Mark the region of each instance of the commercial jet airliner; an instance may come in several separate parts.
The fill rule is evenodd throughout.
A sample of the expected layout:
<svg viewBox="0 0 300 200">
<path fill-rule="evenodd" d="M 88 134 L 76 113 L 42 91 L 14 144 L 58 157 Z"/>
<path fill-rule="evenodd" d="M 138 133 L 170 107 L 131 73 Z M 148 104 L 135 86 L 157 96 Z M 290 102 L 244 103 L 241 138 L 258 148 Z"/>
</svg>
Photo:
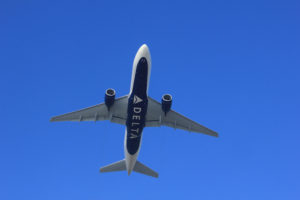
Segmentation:
<svg viewBox="0 0 300 200">
<path fill-rule="evenodd" d="M 153 127 L 166 126 L 186 130 L 190 132 L 202 133 L 212 136 L 218 137 L 218 133 L 215 132 L 193 121 L 176 112 L 171 109 L 172 100 L 172 96 L 168 94 L 163 95 L 160 103 L 148 96 L 148 90 L 151 68 L 151 59 L 149 50 L 146 43 L 139 48 L 134 60 L 131 81 L 130 93 L 127 95 L 119 98 L 115 98 L 116 93 L 114 89 L 107 89 L 105 93 L 105 102 L 94 106 L 65 114 L 51 118 L 51 122 L 62 121 L 94 121 L 109 120 L 115 123 L 121 124 L 126 126 L 125 130 L 124 149 L 125 159 L 100 168 L 100 172 L 127 171 L 129 176 L 133 171 L 154 177 L 158 177 L 158 173 L 154 171 L 137 160 L 140 149 L 142 137 L 142 132 L 145 127 Z"/>
</svg>

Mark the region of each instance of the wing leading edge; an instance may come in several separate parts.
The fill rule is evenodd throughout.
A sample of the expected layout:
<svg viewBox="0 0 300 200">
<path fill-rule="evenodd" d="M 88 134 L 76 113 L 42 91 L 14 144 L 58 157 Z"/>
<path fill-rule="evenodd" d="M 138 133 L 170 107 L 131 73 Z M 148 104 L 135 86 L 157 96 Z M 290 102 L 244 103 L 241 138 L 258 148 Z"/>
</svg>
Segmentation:
<svg viewBox="0 0 300 200">
<path fill-rule="evenodd" d="M 148 109 L 146 117 L 146 127 L 158 127 L 162 125 L 168 126 L 176 129 L 176 128 L 192 132 L 201 133 L 216 137 L 218 137 L 218 133 L 203 126 L 172 110 L 169 111 L 166 115 L 162 112 L 161 105 L 160 103 L 153 99 L 149 97 L 148 98 Z"/>
<path fill-rule="evenodd" d="M 87 108 L 72 112 L 57 116 L 51 118 L 50 120 L 51 122 L 66 121 L 94 121 L 109 120 L 112 122 L 125 125 L 126 124 L 127 108 L 128 100 L 128 96 L 122 96 L 124 97 L 117 98 L 112 106 L 108 112 L 107 106 L 104 103 L 93 106 Z"/>
</svg>

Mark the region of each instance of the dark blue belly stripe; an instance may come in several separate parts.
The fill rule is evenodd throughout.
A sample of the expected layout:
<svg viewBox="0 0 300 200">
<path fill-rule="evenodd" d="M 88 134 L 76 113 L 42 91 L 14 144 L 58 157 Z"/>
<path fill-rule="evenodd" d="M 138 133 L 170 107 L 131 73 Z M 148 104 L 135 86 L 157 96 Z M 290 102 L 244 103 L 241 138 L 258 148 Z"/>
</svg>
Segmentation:
<svg viewBox="0 0 300 200">
<path fill-rule="evenodd" d="M 140 145 L 142 133 L 143 129 L 145 125 L 145 119 L 147 111 L 148 101 L 147 96 L 148 68 L 148 64 L 146 58 L 142 57 L 139 61 L 137 65 L 136 72 L 134 79 L 133 87 L 132 92 L 129 98 L 128 103 L 127 119 L 126 123 L 127 129 L 127 143 L 126 147 L 128 151 L 131 155 L 135 154 L 138 150 Z"/>
</svg>

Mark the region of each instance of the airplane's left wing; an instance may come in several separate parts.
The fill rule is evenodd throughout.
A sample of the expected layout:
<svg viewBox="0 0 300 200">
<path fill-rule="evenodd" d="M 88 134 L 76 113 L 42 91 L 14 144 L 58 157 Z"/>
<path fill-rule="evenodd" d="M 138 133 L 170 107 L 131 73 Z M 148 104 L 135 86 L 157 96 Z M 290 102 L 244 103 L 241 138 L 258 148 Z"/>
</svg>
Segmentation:
<svg viewBox="0 0 300 200">
<path fill-rule="evenodd" d="M 104 103 L 93 106 L 87 108 L 72 112 L 57 116 L 51 118 L 50 120 L 51 122 L 66 121 L 92 121 L 109 120 L 112 122 L 125 125 L 126 123 L 127 112 L 128 96 L 122 96 L 124 97 L 117 98 L 114 103 L 111 107 L 109 111 L 108 111 L 107 107 Z"/>
<path fill-rule="evenodd" d="M 162 107 L 160 103 L 153 99 L 149 97 L 148 98 L 148 108 L 146 118 L 146 127 L 158 127 L 163 125 L 171 127 L 177 129 L 175 128 L 186 130 L 192 132 L 207 134 L 208 135 L 218 137 L 218 133 L 214 131 L 209 129 L 202 125 L 172 110 L 171 110 L 165 115 L 163 111 L 162 112 Z"/>
</svg>

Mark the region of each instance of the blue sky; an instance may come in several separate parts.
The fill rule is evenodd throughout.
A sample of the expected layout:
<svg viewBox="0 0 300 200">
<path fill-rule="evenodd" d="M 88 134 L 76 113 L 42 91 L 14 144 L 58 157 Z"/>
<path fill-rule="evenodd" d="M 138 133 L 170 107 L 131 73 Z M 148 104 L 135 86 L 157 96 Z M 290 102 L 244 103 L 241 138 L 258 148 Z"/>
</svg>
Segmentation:
<svg viewBox="0 0 300 200">
<path fill-rule="evenodd" d="M 300 199 L 300 193 L 300 130 L 300 97 L 299 93 L 300 53 L 299 1 L 214 1 L 1 1 L 0 6 L 0 97 L 1 122 L 0 145 L 1 158 L 0 165 L 0 199 L 159 199 L 204 199 L 208 200 L 223 199 Z M 160 173 L 160 178 L 156 179 L 135 173 L 128 177 L 126 172 L 99 174 L 99 167 L 124 158 L 123 147 L 124 127 L 107 122 L 89 123 L 49 123 L 50 117 L 103 102 L 105 89 L 113 87 L 121 97 L 129 92 L 132 64 L 136 52 L 142 43 L 148 43 L 152 57 L 152 72 L 148 94 L 159 101 L 163 93 L 173 94 L 173 109 L 216 131 L 221 135 L 217 138 L 166 128 L 145 128 L 139 160 Z"/>
</svg>

